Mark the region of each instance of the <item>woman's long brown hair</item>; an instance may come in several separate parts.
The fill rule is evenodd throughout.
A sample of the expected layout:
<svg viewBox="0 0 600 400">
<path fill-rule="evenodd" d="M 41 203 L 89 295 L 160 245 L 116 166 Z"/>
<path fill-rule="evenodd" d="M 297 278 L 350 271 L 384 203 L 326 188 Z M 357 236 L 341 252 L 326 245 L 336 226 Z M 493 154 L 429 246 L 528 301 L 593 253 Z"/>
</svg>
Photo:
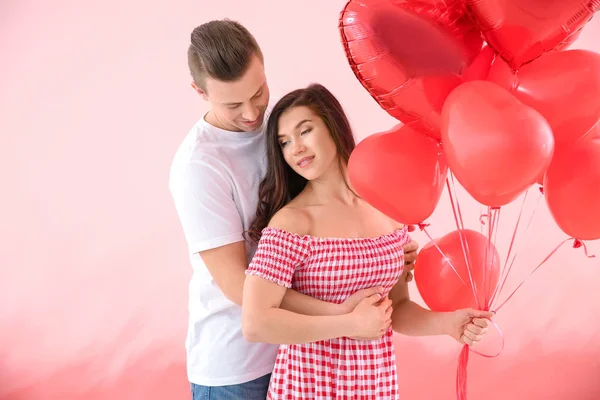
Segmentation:
<svg viewBox="0 0 600 400">
<path fill-rule="evenodd" d="M 306 88 L 294 90 L 279 100 L 272 110 L 268 120 L 265 134 L 266 138 L 267 172 L 259 187 L 259 200 L 255 220 L 246 233 L 250 240 L 255 243 L 260 240 L 262 230 L 268 225 L 273 215 L 299 194 L 306 186 L 307 180 L 293 171 L 284 159 L 278 137 L 278 125 L 280 117 L 285 111 L 298 106 L 307 106 L 321 118 L 328 129 L 335 144 L 341 169 L 347 165 L 350 155 L 356 145 L 352 130 L 347 117 L 340 103 L 330 91 L 320 84 L 312 84 Z"/>
</svg>

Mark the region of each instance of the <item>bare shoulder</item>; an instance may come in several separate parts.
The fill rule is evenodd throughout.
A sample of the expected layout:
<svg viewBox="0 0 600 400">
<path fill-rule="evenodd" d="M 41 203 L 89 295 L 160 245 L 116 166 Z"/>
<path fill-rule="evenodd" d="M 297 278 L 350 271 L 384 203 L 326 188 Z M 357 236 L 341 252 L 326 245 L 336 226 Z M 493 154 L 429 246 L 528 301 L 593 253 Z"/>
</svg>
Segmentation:
<svg viewBox="0 0 600 400">
<path fill-rule="evenodd" d="M 312 218 L 305 208 L 294 204 L 290 203 L 278 211 L 271 219 L 268 225 L 269 227 L 284 230 L 302 236 L 310 233 L 312 224 Z"/>
</svg>

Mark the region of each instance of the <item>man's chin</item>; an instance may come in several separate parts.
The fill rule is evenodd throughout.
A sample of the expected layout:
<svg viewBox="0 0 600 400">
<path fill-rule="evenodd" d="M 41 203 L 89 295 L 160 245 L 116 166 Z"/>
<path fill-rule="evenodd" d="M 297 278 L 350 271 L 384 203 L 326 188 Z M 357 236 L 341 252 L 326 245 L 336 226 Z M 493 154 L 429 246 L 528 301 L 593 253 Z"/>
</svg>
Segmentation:
<svg viewBox="0 0 600 400">
<path fill-rule="evenodd" d="M 253 132 L 258 130 L 262 127 L 263 123 L 259 123 L 254 126 L 250 127 L 247 127 L 249 126 L 244 127 L 244 131 L 247 132 Z"/>
<path fill-rule="evenodd" d="M 246 132 L 250 132 L 259 130 L 264 124 L 264 114 L 263 114 L 256 124 L 252 125 L 247 124 L 242 122 L 238 123 L 238 127 L 244 131 Z"/>
</svg>

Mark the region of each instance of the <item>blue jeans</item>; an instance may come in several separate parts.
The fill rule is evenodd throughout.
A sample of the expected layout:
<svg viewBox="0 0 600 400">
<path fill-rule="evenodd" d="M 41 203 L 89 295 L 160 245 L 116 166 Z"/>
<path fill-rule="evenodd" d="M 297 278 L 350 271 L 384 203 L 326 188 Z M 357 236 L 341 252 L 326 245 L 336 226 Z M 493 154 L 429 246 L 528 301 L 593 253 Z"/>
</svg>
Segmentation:
<svg viewBox="0 0 600 400">
<path fill-rule="evenodd" d="M 266 400 L 271 374 L 255 379 L 255 380 L 235 385 L 221 386 L 203 386 L 191 383 L 192 400 Z"/>
</svg>

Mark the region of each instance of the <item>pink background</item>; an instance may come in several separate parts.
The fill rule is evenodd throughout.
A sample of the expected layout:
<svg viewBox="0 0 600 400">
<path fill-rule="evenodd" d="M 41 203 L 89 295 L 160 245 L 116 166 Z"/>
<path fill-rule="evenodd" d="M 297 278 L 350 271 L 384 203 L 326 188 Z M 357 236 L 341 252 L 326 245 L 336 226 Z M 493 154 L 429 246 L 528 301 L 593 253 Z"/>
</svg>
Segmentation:
<svg viewBox="0 0 600 400">
<path fill-rule="evenodd" d="M 0 54 L 4 55 L 0 77 L 0 180 L 2 187 L 0 222 L 0 400 L 73 399 L 184 399 L 190 396 L 184 368 L 184 342 L 187 313 L 187 285 L 190 273 L 184 240 L 167 188 L 169 166 L 176 146 L 207 107 L 190 87 L 185 51 L 192 28 L 206 20 L 228 16 L 241 21 L 255 34 L 265 53 L 267 71 L 274 98 L 316 80 L 328 86 L 343 102 L 360 137 L 389 128 L 396 122 L 378 107 L 354 77 L 345 60 L 337 30 L 338 17 L 345 0 L 263 1 L 73 1 L 58 0 L 51 2 L 5 0 L 0 3 Z M 520 291 L 496 318 L 504 333 L 507 345 L 499 358 L 484 359 L 472 354 L 469 372 L 469 399 L 600 399 L 600 322 L 594 310 L 600 307 L 600 294 L 593 294 L 600 281 L 600 261 L 586 259 L 581 251 L 566 247 Z M 449 338 L 397 338 L 397 348 L 402 394 L 405 399 L 453 399 L 457 345 Z M 522 277 L 565 236 L 554 225 L 542 200 L 531 227 L 522 241 L 525 245 L 514 277 Z M 575 46 L 600 51 L 600 17 L 590 23 Z M 454 223 L 445 197 L 433 219 L 432 234 L 449 232 Z M 478 207 L 460 196 L 470 218 L 467 226 L 477 228 Z M 503 213 L 502 228 L 514 227 L 515 209 Z M 502 255 L 510 235 L 509 228 L 500 231 Z M 590 250 L 600 256 L 600 243 L 589 243 Z M 413 297 L 420 301 L 413 283 Z M 415 235 L 425 245 L 424 235 Z"/>
</svg>

